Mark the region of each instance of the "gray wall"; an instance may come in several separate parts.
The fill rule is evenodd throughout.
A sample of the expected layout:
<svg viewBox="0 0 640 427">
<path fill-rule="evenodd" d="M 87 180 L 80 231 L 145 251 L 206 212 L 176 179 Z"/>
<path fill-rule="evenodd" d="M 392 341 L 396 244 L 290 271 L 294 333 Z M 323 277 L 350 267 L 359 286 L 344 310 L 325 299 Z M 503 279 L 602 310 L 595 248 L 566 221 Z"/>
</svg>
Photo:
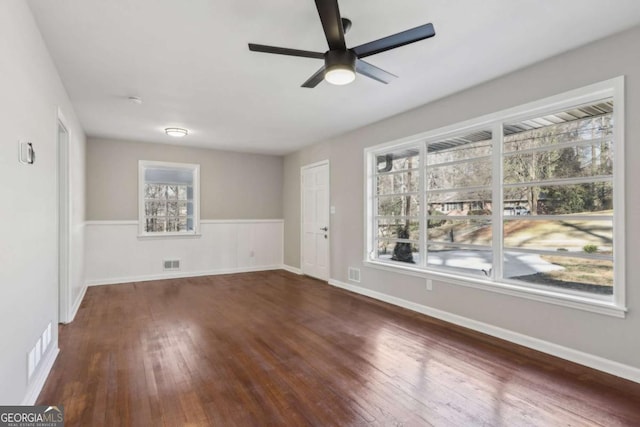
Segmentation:
<svg viewBox="0 0 640 427">
<path fill-rule="evenodd" d="M 0 123 L 2 130 L 2 142 L 0 146 L 0 179 L 4 184 L 0 189 L 0 310 L 0 405 L 30 403 L 24 400 L 35 389 L 36 379 L 44 366 L 43 361 L 30 381 L 27 381 L 27 355 L 49 323 L 52 323 L 52 342 L 43 360 L 52 355 L 57 347 L 58 297 L 57 148 L 57 112 L 61 111 L 70 134 L 69 148 L 71 205 L 70 210 L 71 232 L 70 241 L 71 265 L 70 272 L 72 305 L 81 294 L 83 285 L 84 197 L 84 154 L 85 136 L 26 2 L 20 1 L 1 1 L 0 7 Z M 37 153 L 35 164 L 29 166 L 18 163 L 18 141 L 31 141 Z"/>
<path fill-rule="evenodd" d="M 284 196 L 285 240 L 285 265 L 300 267 L 300 166 L 327 158 L 331 161 L 331 204 L 337 208 L 331 219 L 331 277 L 347 283 L 347 267 L 354 266 L 362 268 L 362 286 L 431 307 L 640 368 L 640 290 L 637 285 L 640 274 L 640 255 L 634 237 L 640 235 L 640 194 L 634 186 L 640 179 L 640 168 L 636 167 L 634 160 L 640 159 L 640 119 L 640 56 L 637 52 L 640 39 L 640 27 L 569 52 L 481 85 L 289 155 L 285 159 L 285 192 Z M 364 148 L 491 113 L 615 77 L 626 74 L 626 192 L 626 244 L 627 304 L 630 310 L 625 320 L 436 281 L 432 292 L 424 291 L 424 279 L 363 267 L 363 234 Z"/>
<path fill-rule="evenodd" d="M 137 220 L 138 216 L 138 160 L 149 160 L 200 164 L 201 182 L 201 219 L 282 219 L 283 157 L 277 156 L 239 153 L 173 145 L 89 138 L 87 145 L 87 220 Z"/>
</svg>

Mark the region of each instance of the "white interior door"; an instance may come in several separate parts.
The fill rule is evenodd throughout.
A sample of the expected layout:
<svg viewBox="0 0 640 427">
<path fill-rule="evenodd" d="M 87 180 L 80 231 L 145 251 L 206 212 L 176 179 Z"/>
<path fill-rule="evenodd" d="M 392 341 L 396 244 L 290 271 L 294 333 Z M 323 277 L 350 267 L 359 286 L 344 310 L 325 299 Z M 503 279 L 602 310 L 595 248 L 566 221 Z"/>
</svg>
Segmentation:
<svg viewBox="0 0 640 427">
<path fill-rule="evenodd" d="M 330 195 L 329 188 L 329 162 L 325 161 L 317 164 L 306 166 L 301 169 L 302 207 L 302 273 L 323 280 L 329 280 L 330 239 L 329 226 Z"/>
</svg>

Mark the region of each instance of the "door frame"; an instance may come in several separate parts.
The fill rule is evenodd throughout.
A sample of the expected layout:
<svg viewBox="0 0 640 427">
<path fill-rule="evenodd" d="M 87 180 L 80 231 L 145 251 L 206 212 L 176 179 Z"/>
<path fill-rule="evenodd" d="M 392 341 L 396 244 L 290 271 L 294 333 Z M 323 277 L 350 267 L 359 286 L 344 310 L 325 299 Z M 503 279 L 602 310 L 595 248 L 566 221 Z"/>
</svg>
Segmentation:
<svg viewBox="0 0 640 427">
<path fill-rule="evenodd" d="M 58 250 L 58 323 L 69 323 L 69 317 L 71 297 L 70 292 L 70 273 L 71 269 L 70 262 L 70 194 L 69 185 L 70 181 L 69 172 L 69 151 L 71 136 L 67 120 L 59 108 L 57 110 L 55 131 L 57 152 L 57 214 L 58 234 L 57 232 Z M 66 138 L 61 141 L 60 134 L 60 126 L 66 131 Z"/>
<path fill-rule="evenodd" d="M 327 267 L 329 274 L 328 281 L 331 277 L 331 233 L 332 229 L 331 220 L 331 177 L 330 160 L 326 159 L 320 161 L 305 165 L 300 168 L 300 246 L 300 270 L 303 275 L 304 273 L 304 220 L 303 216 L 304 212 L 304 196 L 303 175 L 306 170 L 321 166 L 327 166 L 329 171 L 328 176 L 328 196 L 329 202 L 327 207 L 329 211 L 327 213 L 329 231 L 328 236 L 329 243 L 328 246 Z"/>
</svg>

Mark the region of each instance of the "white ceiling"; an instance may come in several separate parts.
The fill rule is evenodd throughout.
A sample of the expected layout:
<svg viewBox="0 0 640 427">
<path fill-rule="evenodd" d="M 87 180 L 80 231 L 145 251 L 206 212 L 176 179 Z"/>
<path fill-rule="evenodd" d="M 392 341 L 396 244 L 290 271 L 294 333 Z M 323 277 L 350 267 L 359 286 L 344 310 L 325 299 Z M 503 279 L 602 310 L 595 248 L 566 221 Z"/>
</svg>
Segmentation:
<svg viewBox="0 0 640 427">
<path fill-rule="evenodd" d="M 349 48 L 432 21 L 436 37 L 367 58 L 369 62 L 400 77 L 387 86 L 359 75 L 352 85 L 337 87 L 323 82 L 313 90 L 299 86 L 323 64 L 321 60 L 249 52 L 248 42 L 324 52 L 327 47 L 313 0 L 232 1 L 196 0 L 30 0 L 30 5 L 85 131 L 90 136 L 190 145 L 250 152 L 283 154 L 407 110 L 640 23 L 640 0 L 561 0 L 339 0 L 342 15 L 353 20 L 353 27 L 346 37 Z M 163 134 L 164 127 L 186 127 L 191 134 L 179 141 Z M 127 101 L 127 96 L 142 96 L 142 106 Z"/>
</svg>

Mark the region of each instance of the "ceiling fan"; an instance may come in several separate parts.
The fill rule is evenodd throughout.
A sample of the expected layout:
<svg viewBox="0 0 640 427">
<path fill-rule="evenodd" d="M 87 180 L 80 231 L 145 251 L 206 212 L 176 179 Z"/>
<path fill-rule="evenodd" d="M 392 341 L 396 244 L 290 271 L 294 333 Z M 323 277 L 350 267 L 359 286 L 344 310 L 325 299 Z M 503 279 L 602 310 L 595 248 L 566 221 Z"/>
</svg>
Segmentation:
<svg viewBox="0 0 640 427">
<path fill-rule="evenodd" d="M 316 5 L 328 44 L 330 49 L 324 53 L 278 47 L 249 43 L 248 48 L 252 51 L 320 59 L 324 59 L 325 64 L 301 86 L 307 88 L 314 88 L 324 79 L 333 84 L 342 85 L 350 83 L 354 80 L 356 72 L 385 84 L 398 77 L 361 59 L 366 57 L 422 40 L 435 36 L 435 31 L 431 23 L 427 24 L 348 49 L 346 45 L 344 35 L 351 26 L 351 21 L 341 17 L 337 0 L 315 0 Z"/>
</svg>

